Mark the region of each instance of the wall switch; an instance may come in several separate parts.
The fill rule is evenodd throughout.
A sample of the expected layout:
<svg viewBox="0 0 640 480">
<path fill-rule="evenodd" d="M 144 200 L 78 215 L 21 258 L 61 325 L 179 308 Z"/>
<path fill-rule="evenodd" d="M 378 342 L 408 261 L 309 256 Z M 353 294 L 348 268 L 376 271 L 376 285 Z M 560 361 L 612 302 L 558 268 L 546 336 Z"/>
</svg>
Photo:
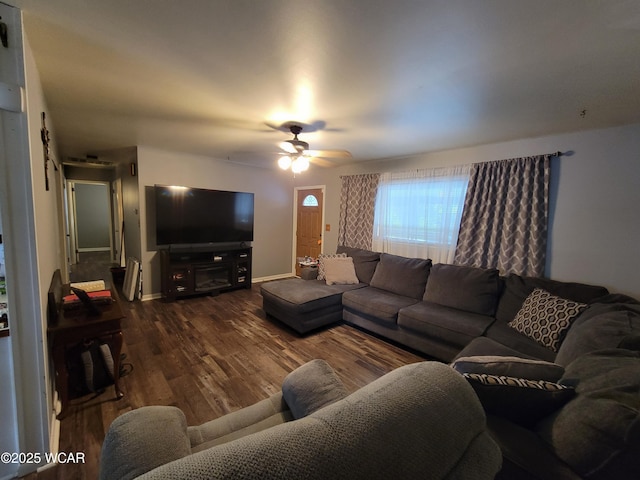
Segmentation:
<svg viewBox="0 0 640 480">
<path fill-rule="evenodd" d="M 326 224 L 325 227 L 325 231 L 329 232 L 331 229 L 331 228 L 330 224 Z"/>
</svg>

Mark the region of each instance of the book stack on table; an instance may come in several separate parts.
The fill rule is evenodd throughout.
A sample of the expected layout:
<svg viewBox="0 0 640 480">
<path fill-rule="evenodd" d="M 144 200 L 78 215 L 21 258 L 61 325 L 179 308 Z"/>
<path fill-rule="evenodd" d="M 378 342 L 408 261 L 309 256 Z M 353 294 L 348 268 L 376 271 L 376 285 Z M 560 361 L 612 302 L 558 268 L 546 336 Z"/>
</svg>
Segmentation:
<svg viewBox="0 0 640 480">
<path fill-rule="evenodd" d="M 69 287 L 84 290 L 93 303 L 97 305 L 104 305 L 111 304 L 113 300 L 111 292 L 106 286 L 104 280 L 94 280 L 96 281 L 79 282 L 71 283 Z M 74 293 L 72 293 L 63 297 L 63 309 L 72 309 L 82 305 L 82 300 Z"/>
</svg>

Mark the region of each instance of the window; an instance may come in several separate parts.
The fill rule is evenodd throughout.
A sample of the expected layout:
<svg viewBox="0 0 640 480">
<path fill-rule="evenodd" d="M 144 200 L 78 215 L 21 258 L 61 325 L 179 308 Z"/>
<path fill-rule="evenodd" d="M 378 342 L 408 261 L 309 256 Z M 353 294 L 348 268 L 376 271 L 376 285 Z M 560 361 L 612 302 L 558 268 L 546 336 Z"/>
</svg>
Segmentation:
<svg viewBox="0 0 640 480">
<path fill-rule="evenodd" d="M 386 173 L 382 175 L 378 189 L 375 208 L 373 243 L 374 249 L 405 256 L 430 258 L 435 262 L 452 263 L 455 250 L 467 186 L 469 168 L 465 167 L 426 170 L 398 173 Z"/>
<path fill-rule="evenodd" d="M 309 207 L 315 207 L 319 206 L 317 198 L 313 195 L 309 194 L 303 199 L 302 206 Z"/>
</svg>

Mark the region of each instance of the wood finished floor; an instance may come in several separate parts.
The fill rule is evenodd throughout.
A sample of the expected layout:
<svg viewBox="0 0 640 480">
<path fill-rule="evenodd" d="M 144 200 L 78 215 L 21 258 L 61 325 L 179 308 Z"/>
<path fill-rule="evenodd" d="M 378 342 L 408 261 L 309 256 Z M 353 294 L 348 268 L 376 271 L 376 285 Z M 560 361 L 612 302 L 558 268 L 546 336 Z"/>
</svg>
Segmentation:
<svg viewBox="0 0 640 480">
<path fill-rule="evenodd" d="M 423 360 L 423 358 L 346 325 L 339 325 L 304 336 L 300 336 L 275 320 L 264 316 L 258 284 L 249 289 L 233 291 L 214 297 L 205 296 L 165 303 L 160 300 L 126 303 L 127 318 L 123 322 L 125 363 L 133 364 L 133 371 L 120 381 L 126 397 L 118 401 L 114 400 L 113 387 L 97 398 L 86 397 L 71 401 L 69 413 L 61 422 L 60 452 L 84 452 L 87 463 L 76 465 L 64 464 L 24 477 L 30 480 L 94 479 L 98 476 L 100 448 L 109 425 L 118 416 L 132 409 L 147 405 L 175 405 L 184 411 L 189 425 L 196 425 L 257 402 L 278 391 L 285 376 L 295 368 L 314 358 L 323 358 L 331 364 L 350 391 L 354 391 L 399 366 Z"/>
</svg>

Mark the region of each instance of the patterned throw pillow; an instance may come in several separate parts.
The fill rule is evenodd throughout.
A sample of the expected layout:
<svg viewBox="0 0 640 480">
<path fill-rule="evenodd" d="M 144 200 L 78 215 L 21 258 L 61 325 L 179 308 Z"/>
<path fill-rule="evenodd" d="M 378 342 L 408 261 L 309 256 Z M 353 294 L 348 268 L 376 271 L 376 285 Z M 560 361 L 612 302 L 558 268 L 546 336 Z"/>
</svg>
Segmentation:
<svg viewBox="0 0 640 480">
<path fill-rule="evenodd" d="M 557 352 L 573 320 L 586 309 L 587 305 L 558 297 L 542 289 L 537 288 L 527 297 L 513 320 L 509 322 L 509 326 L 544 346 Z"/>
<path fill-rule="evenodd" d="M 487 413 L 503 417 L 529 428 L 561 407 L 574 397 L 575 393 L 574 388 L 569 386 L 542 380 L 530 380 L 506 376 L 471 373 L 463 373 L 464 378 L 468 381 L 476 393 Z"/>
<path fill-rule="evenodd" d="M 553 382 L 542 380 L 534 380 L 498 375 L 471 373 L 463 373 L 463 376 L 469 381 L 475 381 L 488 386 L 516 387 L 523 388 L 529 388 L 547 391 L 556 391 L 571 390 L 572 387 Z"/>
<path fill-rule="evenodd" d="M 340 258 L 347 257 L 347 253 L 341 253 L 339 254 L 320 254 L 318 257 L 318 273 L 317 280 L 326 280 L 326 276 L 325 269 L 324 260 L 328 258 Z"/>
<path fill-rule="evenodd" d="M 470 356 L 470 357 L 458 357 L 451 365 L 453 369 L 463 374 L 469 373 L 494 375 L 532 380 L 543 380 L 551 382 L 556 382 L 561 378 L 564 373 L 564 369 L 561 365 L 541 360 L 524 358 L 512 356 Z"/>
</svg>

